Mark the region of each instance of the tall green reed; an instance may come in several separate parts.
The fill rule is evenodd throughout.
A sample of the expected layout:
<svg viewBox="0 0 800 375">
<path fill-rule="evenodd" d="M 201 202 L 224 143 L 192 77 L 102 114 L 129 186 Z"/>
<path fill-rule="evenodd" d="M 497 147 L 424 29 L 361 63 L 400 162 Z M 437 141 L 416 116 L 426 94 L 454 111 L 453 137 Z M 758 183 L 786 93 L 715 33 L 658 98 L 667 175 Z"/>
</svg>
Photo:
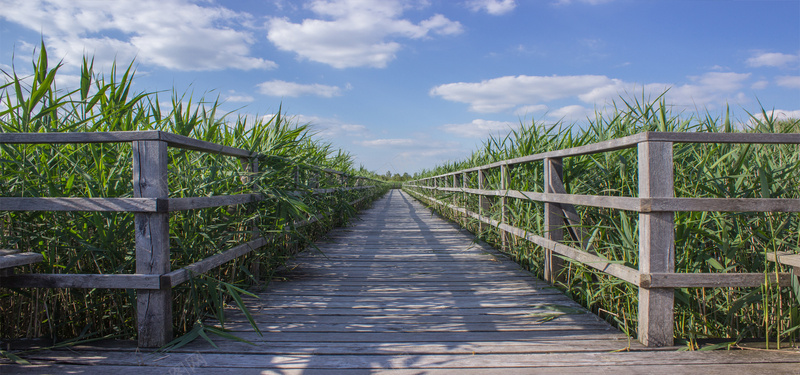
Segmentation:
<svg viewBox="0 0 800 375">
<path fill-rule="evenodd" d="M 66 92 L 55 87 L 60 64 L 49 68 L 46 49 L 42 43 L 31 77 L 19 77 L 16 72 L 3 72 L 6 82 L 0 88 L 0 132 L 71 132 L 160 130 L 260 153 L 258 174 L 247 172 L 238 158 L 180 149 L 169 149 L 169 188 L 171 197 L 224 195 L 250 192 L 252 184 L 268 198 L 253 204 L 175 212 L 170 215 L 171 260 L 174 269 L 195 262 L 259 235 L 269 239 L 268 245 L 174 289 L 174 324 L 177 333 L 189 333 L 189 339 L 209 330 L 224 334 L 200 323 L 209 315 L 222 321 L 225 304 L 238 301 L 245 286 L 269 282 L 273 270 L 332 226 L 343 224 L 357 211 L 347 203 L 364 194 L 356 191 L 322 195 L 311 194 L 313 188 L 341 186 L 338 177 L 320 172 L 322 167 L 373 177 L 372 172 L 354 169 L 351 156 L 314 137 L 307 126 L 294 123 L 280 111 L 272 117 L 253 120 L 219 112 L 221 103 L 172 92 L 165 110 L 159 94 L 134 91 L 132 84 L 135 74 L 132 63 L 123 70 L 114 65 L 108 75 L 95 74 L 93 60 L 83 59 L 80 87 Z M 26 267 L 23 272 L 60 273 L 135 273 L 133 214 L 127 213 L 39 212 L 12 212 L 0 210 L 0 247 L 39 252 L 46 256 L 43 263 Z M 133 197 L 131 145 L 127 144 L 5 145 L 0 145 L 0 195 L 10 197 Z M 43 337 L 58 341 L 104 337 L 135 338 L 135 292 L 131 290 L 39 289 L 0 289 L 0 338 Z M 321 219 L 313 225 L 297 227 L 295 223 L 314 217 Z M 373 191 L 373 198 L 385 190 Z"/>
<path fill-rule="evenodd" d="M 705 114 L 675 113 L 662 96 L 653 100 L 642 98 L 623 99 L 606 113 L 598 112 L 584 124 L 524 124 L 504 137 L 490 137 L 466 159 L 443 164 L 421 172 L 419 177 L 428 177 L 511 158 L 598 142 L 647 131 L 698 132 L 747 132 L 800 133 L 800 120 L 779 120 L 763 111 L 744 122 L 733 122 L 728 108 L 722 117 Z M 675 214 L 676 242 L 676 272 L 777 272 L 780 267 L 766 260 L 766 252 L 783 251 L 800 252 L 800 221 L 796 213 L 750 213 L 683 212 Z M 800 153 L 795 145 L 675 144 L 675 197 L 755 198 L 760 197 L 800 198 L 797 183 L 800 172 Z M 733 341 L 749 338 L 759 338 L 796 341 L 800 330 L 800 287 L 780 287 L 765 283 L 761 288 L 676 288 L 675 293 L 675 334 L 696 348 L 696 339 L 727 338 Z M 635 148 L 563 159 L 566 191 L 575 194 L 637 196 L 637 154 Z M 578 301 L 634 335 L 637 318 L 637 288 L 632 285 L 576 263 L 570 263 L 562 276 L 562 286 Z M 638 265 L 638 219 L 634 212 L 577 206 L 586 243 L 571 245 L 596 252 L 609 259 L 634 267 Z M 510 224 L 543 234 L 543 204 L 509 198 Z M 538 161 L 511 168 L 511 189 L 543 192 L 543 165 Z M 534 273 L 543 276 L 543 249 L 525 242 L 514 240 L 508 252 Z M 473 223 L 467 225 L 475 231 L 485 229 L 479 236 L 493 244 L 500 244 L 500 235 L 495 229 Z M 500 189 L 499 167 L 487 173 L 487 189 Z M 501 217 L 499 203 L 496 199 L 488 215 L 497 220 Z M 464 202 L 477 212 L 477 197 Z M 454 194 L 438 193 L 437 199 L 452 200 Z"/>
</svg>

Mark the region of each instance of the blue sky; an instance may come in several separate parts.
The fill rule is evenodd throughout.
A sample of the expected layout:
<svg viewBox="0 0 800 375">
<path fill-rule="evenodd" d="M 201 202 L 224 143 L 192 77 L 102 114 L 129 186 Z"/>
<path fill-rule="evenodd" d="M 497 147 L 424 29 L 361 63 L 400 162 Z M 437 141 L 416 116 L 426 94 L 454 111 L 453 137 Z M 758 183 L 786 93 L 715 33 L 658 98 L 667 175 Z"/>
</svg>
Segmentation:
<svg viewBox="0 0 800 375">
<path fill-rule="evenodd" d="M 800 117 L 800 1 L 644 0 L 239 0 L 135 0 L 127 1 L 33 0 L 0 0 L 0 68 L 9 72 L 13 61 L 18 74 L 25 74 L 40 39 L 44 37 L 51 60 L 64 62 L 59 88 L 75 87 L 82 54 L 94 54 L 97 66 L 107 70 L 114 58 L 125 64 L 136 58 L 135 88 L 141 91 L 176 90 L 224 100 L 223 109 L 251 116 L 273 114 L 280 106 L 299 123 L 311 123 L 319 136 L 354 155 L 357 163 L 377 172 L 412 173 L 448 160 L 464 159 L 489 134 L 503 134 L 523 121 L 585 123 L 588 114 L 626 96 L 657 95 L 668 88 L 667 101 L 681 110 L 719 115 L 728 104 L 740 120 L 747 120 L 746 111 L 760 111 L 758 101 L 781 116 Z"/>
</svg>

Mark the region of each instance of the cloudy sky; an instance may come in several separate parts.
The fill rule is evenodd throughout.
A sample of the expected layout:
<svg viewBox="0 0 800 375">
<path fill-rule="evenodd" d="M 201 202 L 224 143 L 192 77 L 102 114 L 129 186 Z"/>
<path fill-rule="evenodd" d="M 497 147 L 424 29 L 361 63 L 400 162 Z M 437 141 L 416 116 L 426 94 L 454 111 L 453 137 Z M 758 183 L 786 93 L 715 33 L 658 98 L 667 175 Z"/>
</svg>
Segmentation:
<svg viewBox="0 0 800 375">
<path fill-rule="evenodd" d="M 311 123 L 318 135 L 355 155 L 357 163 L 377 172 L 412 173 L 444 161 L 464 158 L 489 134 L 503 134 L 523 121 L 584 123 L 587 115 L 623 97 L 659 94 L 668 89 L 668 102 L 691 113 L 699 110 L 719 114 L 729 104 L 740 119 L 763 106 L 789 116 L 800 117 L 800 1 L 794 0 L 357 0 L 119 0 L 0 0 L 0 68 L 9 72 L 13 63 L 19 74 L 29 73 L 31 57 L 43 37 L 52 60 L 65 63 L 59 88 L 77 84 L 78 64 L 84 54 L 94 55 L 97 66 L 108 68 L 114 59 L 126 65 L 135 58 L 137 70 L 135 89 L 142 91 L 176 90 L 224 100 L 223 109 L 256 116 L 274 113 L 280 106 L 300 123 Z"/>
</svg>

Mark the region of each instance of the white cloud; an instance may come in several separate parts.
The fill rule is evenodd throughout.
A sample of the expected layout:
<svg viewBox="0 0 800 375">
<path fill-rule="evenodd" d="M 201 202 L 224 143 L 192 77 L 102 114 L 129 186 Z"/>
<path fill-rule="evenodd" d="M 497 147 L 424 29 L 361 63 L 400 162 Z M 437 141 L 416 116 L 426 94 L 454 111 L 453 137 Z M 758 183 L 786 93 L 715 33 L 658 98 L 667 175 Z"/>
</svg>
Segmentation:
<svg viewBox="0 0 800 375">
<path fill-rule="evenodd" d="M 305 19 L 300 23 L 294 23 L 285 18 L 272 18 L 269 22 L 267 38 L 281 50 L 294 52 L 301 58 L 330 65 L 336 68 L 365 67 L 383 68 L 393 59 L 402 46 L 397 40 L 401 38 L 418 39 L 429 37 L 430 34 L 446 35 L 462 33 L 461 24 L 438 14 L 417 24 L 401 18 L 406 6 L 400 0 L 315 0 L 307 7 L 320 18 Z"/>
<path fill-rule="evenodd" d="M 512 11 L 516 6 L 516 0 L 470 0 L 467 4 L 468 8 L 474 12 L 484 10 L 488 13 L 494 15 L 501 15 Z"/>
<path fill-rule="evenodd" d="M 577 0 L 577 2 L 584 3 L 592 5 L 598 5 L 608 3 L 615 0 Z M 559 0 L 554 4 L 559 5 L 569 5 L 576 1 L 570 0 Z"/>
<path fill-rule="evenodd" d="M 800 119 L 800 110 L 787 110 L 775 109 L 777 110 L 766 111 L 766 115 L 771 117 L 775 120 Z M 759 112 L 754 114 L 752 118 L 750 118 L 747 124 L 752 127 L 758 126 L 758 121 L 765 121 L 764 114 Z"/>
<path fill-rule="evenodd" d="M 760 51 L 754 53 L 752 57 L 748 58 L 745 63 L 752 67 L 786 67 L 800 61 L 800 55 L 795 55 L 779 53 L 771 53 Z"/>
<path fill-rule="evenodd" d="M 751 85 L 751 89 L 758 90 L 762 90 L 768 87 L 769 85 L 769 81 L 763 80 L 761 80 L 756 82 Z"/>
<path fill-rule="evenodd" d="M 548 112 L 548 116 L 558 119 L 563 119 L 569 122 L 576 121 L 580 119 L 585 119 L 589 115 L 594 113 L 594 110 L 580 105 L 569 105 L 557 109 L 549 113 Z"/>
<path fill-rule="evenodd" d="M 243 102 L 241 103 L 251 102 L 255 101 L 255 98 L 249 95 L 244 95 L 235 93 L 232 89 L 230 93 L 229 91 L 229 95 L 225 97 L 225 101 L 228 102 Z"/>
<path fill-rule="evenodd" d="M 690 83 L 679 85 L 660 83 L 637 84 L 599 75 L 557 76 L 507 76 L 472 83 L 462 82 L 439 85 L 430 90 L 430 95 L 439 96 L 446 100 L 470 104 L 470 110 L 477 112 L 499 112 L 520 106 L 514 113 L 518 114 L 528 110 L 541 110 L 546 108 L 546 103 L 564 99 L 577 99 L 584 103 L 594 106 L 604 106 L 619 98 L 642 92 L 647 96 L 655 97 L 668 90 L 667 99 L 675 105 L 707 105 L 724 102 L 729 99 L 742 97 L 737 91 L 742 88 L 750 73 L 710 72 L 699 76 L 688 77 Z M 557 115 L 568 112 L 575 113 L 580 109 L 563 107 L 550 115 Z"/>
<path fill-rule="evenodd" d="M 535 105 L 524 106 L 517 108 L 514 112 L 515 115 L 520 116 L 526 116 L 532 113 L 542 112 L 548 110 L 548 106 L 543 104 Z"/>
<path fill-rule="evenodd" d="M 99 65 L 109 64 L 113 59 L 126 63 L 136 58 L 140 62 L 156 65 L 175 70 L 262 69 L 273 68 L 277 66 L 273 61 L 251 56 L 250 47 L 255 41 L 251 33 L 240 26 L 249 22 L 250 15 L 236 12 L 217 6 L 205 6 L 184 0 L 97 1 L 84 0 L 70 1 L 47 0 L 0 0 L 1 17 L 43 34 L 51 55 L 70 65 L 79 65 L 84 54 L 94 55 Z"/>
<path fill-rule="evenodd" d="M 595 90 L 612 86 L 621 81 L 610 79 L 604 76 L 589 75 L 575 76 L 529 76 L 522 75 L 500 77 L 476 83 L 468 83 L 464 82 L 445 84 L 434 87 L 429 94 L 433 96 L 440 96 L 446 100 L 466 103 L 470 103 L 470 110 L 478 112 L 497 112 L 512 108 L 519 105 L 531 105 L 535 103 L 588 94 Z"/>
<path fill-rule="evenodd" d="M 367 147 L 375 147 L 373 148 L 388 147 L 392 148 L 395 147 L 409 147 L 418 145 L 416 139 L 406 138 L 397 138 L 395 139 L 380 139 L 366 140 L 357 142 L 357 143 Z"/>
<path fill-rule="evenodd" d="M 459 124 L 448 124 L 444 125 L 439 128 L 445 132 L 461 137 L 468 138 L 485 138 L 489 135 L 503 134 L 507 133 L 519 125 L 509 122 L 496 121 L 490 120 L 476 119 L 469 123 Z"/>
<path fill-rule="evenodd" d="M 800 88 L 800 76 L 780 76 L 776 78 L 776 84 L 783 87 L 792 88 Z"/>
<path fill-rule="evenodd" d="M 447 160 L 453 160 L 470 151 L 458 142 L 450 141 L 442 141 L 432 140 L 425 138 L 415 137 L 417 138 L 398 138 L 366 140 L 354 143 L 373 149 L 379 149 L 383 152 L 392 154 L 396 157 L 408 163 L 416 163 L 422 166 L 427 166 L 440 164 Z"/>
<path fill-rule="evenodd" d="M 331 86 L 319 84 L 301 84 L 292 82 L 288 82 L 280 80 L 273 80 L 258 84 L 259 92 L 266 95 L 281 97 L 296 97 L 306 95 L 314 95 L 328 98 L 341 95 L 341 89 L 337 86 Z"/>
<path fill-rule="evenodd" d="M 335 138 L 347 138 L 351 140 L 354 138 L 364 138 L 370 136 L 370 130 L 364 125 L 345 123 L 337 119 L 319 117 L 317 116 L 297 115 L 292 119 L 302 124 L 309 124 L 312 131 L 320 138 L 328 140 Z"/>
</svg>

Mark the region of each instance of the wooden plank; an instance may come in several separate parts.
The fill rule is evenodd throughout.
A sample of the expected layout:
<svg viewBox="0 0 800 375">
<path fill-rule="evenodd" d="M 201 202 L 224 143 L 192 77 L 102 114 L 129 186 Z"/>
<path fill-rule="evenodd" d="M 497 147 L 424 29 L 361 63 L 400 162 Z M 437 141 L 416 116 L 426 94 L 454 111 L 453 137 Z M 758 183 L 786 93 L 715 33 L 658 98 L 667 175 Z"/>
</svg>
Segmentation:
<svg viewBox="0 0 800 375">
<path fill-rule="evenodd" d="M 639 212 L 639 270 L 642 274 L 661 273 L 673 273 L 675 267 L 674 212 Z M 673 344 L 674 326 L 674 292 L 672 288 L 644 287 L 640 285 L 638 303 L 638 340 L 646 346 L 669 346 Z M 638 145 L 639 187 L 639 196 L 645 198 L 671 198 L 674 194 L 673 181 L 673 144 L 669 142 L 645 142 Z"/>
<path fill-rule="evenodd" d="M 134 217 L 136 268 L 136 274 L 162 275 L 170 271 L 169 213 L 135 213 Z M 168 160 L 167 143 L 158 141 L 141 141 L 133 143 L 133 178 L 134 198 L 168 198 L 168 175 L 167 166 Z M 172 340 L 172 288 L 165 288 L 161 290 L 149 290 L 143 289 L 137 291 L 137 324 L 139 345 L 143 347 L 160 347 Z"/>
<path fill-rule="evenodd" d="M 697 212 L 704 211 L 727 212 L 800 212 L 800 199 L 778 198 L 650 198 L 646 198 L 641 200 L 640 212 L 674 211 L 681 212 Z"/>
<path fill-rule="evenodd" d="M 214 196 L 206 197 L 168 198 L 169 212 L 197 209 L 217 207 L 251 203 L 263 200 L 265 198 L 260 194 L 239 194 L 235 195 Z"/>
<path fill-rule="evenodd" d="M 137 141 L 151 141 L 160 139 L 160 131 L 114 131 L 110 132 L 88 132 L 36 133 L 0 133 L 0 144 L 55 144 L 78 143 L 115 143 Z"/>
<path fill-rule="evenodd" d="M 693 372 L 711 375 L 743 374 L 792 374 L 797 364 L 780 362 L 772 364 L 765 363 L 707 364 L 691 364 L 684 367 L 642 365 L 624 362 L 613 364 L 602 364 L 594 366 L 578 365 L 566 365 L 555 368 L 534 363 L 524 369 L 509 367 L 479 368 L 392 368 L 359 369 L 345 368 L 266 368 L 254 365 L 249 368 L 240 368 L 217 367 L 213 364 L 206 366 L 198 366 L 208 361 L 203 357 L 196 356 L 183 359 L 187 363 L 173 362 L 173 367 L 161 366 L 161 372 L 169 373 L 201 375 L 212 374 L 274 375 L 349 375 L 360 372 L 387 375 L 416 375 L 422 373 L 430 375 L 458 374 L 469 375 L 503 375 L 512 374 L 522 371 L 527 374 L 551 374 L 555 372 L 566 375 L 583 375 L 589 373 L 628 375 L 648 374 L 657 375 L 673 375 L 689 369 Z M 25 366 L 9 365 L 15 374 L 67 373 L 84 373 L 130 375 L 140 375 L 143 370 L 142 365 L 152 369 L 158 368 L 156 364 L 146 363 L 139 366 L 129 365 L 93 365 L 89 367 L 85 365 L 63 364 L 49 361 Z M 307 362 L 311 363 L 317 362 L 322 358 L 317 356 Z"/>
<path fill-rule="evenodd" d="M 777 262 L 784 265 L 791 266 L 795 267 L 795 274 L 800 277 L 800 254 L 783 251 L 779 251 L 777 252 L 767 252 L 766 256 L 768 260 L 773 262 Z"/>
<path fill-rule="evenodd" d="M 789 286 L 791 281 L 789 273 L 781 273 L 776 276 L 775 273 L 694 273 L 690 274 L 684 273 L 659 273 L 641 274 L 640 286 L 644 288 L 671 288 L 694 287 L 759 287 L 764 285 L 766 279 L 770 283 L 776 283 L 782 286 Z"/>
<path fill-rule="evenodd" d="M 796 144 L 800 143 L 800 134 L 796 133 L 723 133 L 701 132 L 645 132 L 645 140 L 652 141 L 682 143 L 717 143 L 756 144 Z"/>
<path fill-rule="evenodd" d="M 236 157 L 243 157 L 247 158 L 251 157 L 255 157 L 258 155 L 250 151 L 200 140 L 184 136 L 165 132 L 159 132 L 159 139 L 167 142 L 172 147 L 219 154 Z"/>
<path fill-rule="evenodd" d="M 87 288 L 92 289 L 96 288 L 107 289 L 128 289 L 157 290 L 161 289 L 161 284 L 158 275 L 134 274 L 20 274 L 10 276 L 0 277 L 0 286 L 10 288 Z"/>
<path fill-rule="evenodd" d="M 29 358 L 33 366 L 0 368 L 15 373 L 71 371 L 127 373 L 127 369 L 138 372 L 327 374 L 374 373 L 406 374 L 417 373 L 504 374 L 517 373 L 594 373 L 602 370 L 617 373 L 677 373 L 691 371 L 742 373 L 750 369 L 773 372 L 797 368 L 800 358 L 795 354 L 755 351 L 721 352 L 677 352 L 674 347 L 654 352 L 633 341 L 556 290 L 535 279 L 489 246 L 471 243 L 475 238 L 446 224 L 404 194 L 394 191 L 362 215 L 362 220 L 317 245 L 333 258 L 329 259 L 310 249 L 286 266 L 295 268 L 283 274 L 296 276 L 292 281 L 271 282 L 258 296 L 243 299 L 264 335 L 255 333 L 243 313 L 229 308 L 225 327 L 254 345 L 212 336 L 217 348 L 200 339 L 170 353 L 140 350 L 135 343 L 108 342 L 77 346 L 67 350 L 35 351 Z M 411 244 L 405 239 L 412 227 L 421 234 Z M 416 271 L 426 277 L 404 279 L 398 276 Z M 492 274 L 520 274 L 526 277 L 492 277 Z M 628 348 L 633 351 L 611 353 Z M 475 214 L 463 209 L 462 214 Z"/>
<path fill-rule="evenodd" d="M 166 200 L 154 198 L 81 198 L 59 197 L 55 198 L 49 197 L 0 197 L 0 210 L 5 211 L 76 211 L 99 212 L 165 212 L 166 206 Z"/>
<path fill-rule="evenodd" d="M 21 251 L 14 249 L 0 249 L 0 256 L 15 254 L 19 253 Z"/>
<path fill-rule="evenodd" d="M 244 255 L 265 245 L 267 242 L 266 238 L 260 237 L 255 239 L 234 247 L 222 253 L 214 255 L 192 264 L 165 274 L 161 277 L 164 284 L 170 287 L 174 287 L 182 283 L 187 281 L 193 277 L 204 273 L 234 259 Z"/>
<path fill-rule="evenodd" d="M 8 268 L 30 264 L 40 262 L 44 259 L 42 254 L 33 252 L 26 252 L 24 253 L 17 253 L 3 254 L 0 258 L 0 269 Z"/>
<path fill-rule="evenodd" d="M 646 141 L 659 142 L 692 143 L 739 143 L 782 144 L 800 144 L 800 134 L 792 133 L 728 133 L 674 132 L 644 132 L 633 135 L 606 141 L 565 149 L 535 154 L 501 161 L 435 176 L 429 178 L 445 177 L 456 174 L 465 173 L 537 161 L 542 161 L 547 158 L 561 158 L 613 151 L 633 147 Z"/>
<path fill-rule="evenodd" d="M 489 164 L 465 170 L 470 171 L 473 169 L 483 169 L 496 168 L 505 165 L 512 165 L 544 160 L 546 158 L 560 158 L 612 151 L 632 147 L 646 139 L 645 132 L 633 135 L 624 137 L 576 147 L 515 158 Z"/>
<path fill-rule="evenodd" d="M 797 366 L 800 361 L 795 353 L 764 353 L 752 351 L 732 352 L 688 352 L 653 351 L 649 352 L 613 353 L 604 352 L 584 353 L 496 354 L 460 354 L 452 355 L 434 354 L 421 356 L 415 355 L 341 355 L 325 358 L 313 354 L 283 355 L 240 353 L 202 353 L 202 362 L 195 358 L 198 363 L 205 363 L 204 367 L 236 369 L 249 368 L 260 369 L 382 369 L 411 368 L 417 370 L 435 368 L 454 370 L 470 369 L 515 368 L 519 371 L 535 367 L 548 369 L 559 373 L 562 367 L 581 366 L 586 373 L 601 366 L 619 366 L 623 364 L 654 367 L 667 366 L 673 371 L 678 371 L 682 368 L 690 368 L 694 374 L 694 365 L 732 364 L 743 365 L 757 363 L 768 364 L 789 363 Z M 106 365 L 140 366 L 144 364 L 157 368 L 168 368 L 176 363 L 191 363 L 190 357 L 197 357 L 196 353 L 142 353 L 98 352 L 86 351 L 84 356 L 69 359 L 72 364 L 94 365 L 100 357 Z M 69 358 L 66 352 L 31 353 L 31 359 L 59 362 Z"/>
</svg>

